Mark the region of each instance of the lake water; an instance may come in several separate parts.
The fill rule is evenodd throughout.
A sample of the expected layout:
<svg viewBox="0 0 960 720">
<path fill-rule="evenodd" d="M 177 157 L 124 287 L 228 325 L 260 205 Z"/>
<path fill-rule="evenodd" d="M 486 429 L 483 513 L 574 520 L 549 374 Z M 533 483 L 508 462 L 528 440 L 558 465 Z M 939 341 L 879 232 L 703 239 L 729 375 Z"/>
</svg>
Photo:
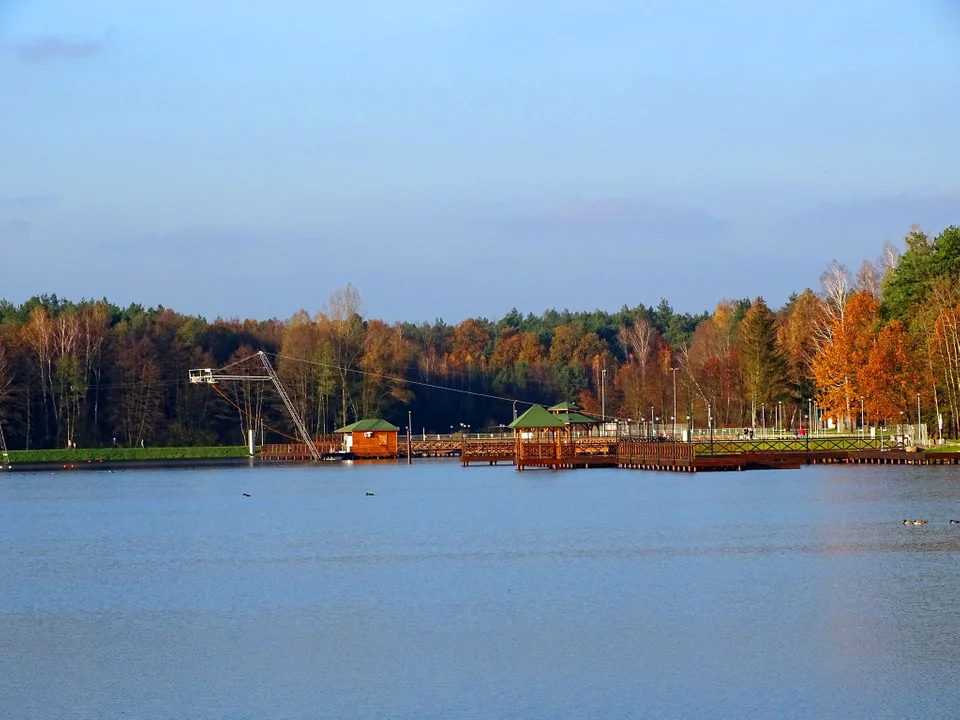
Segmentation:
<svg viewBox="0 0 960 720">
<path fill-rule="evenodd" d="M 956 718 L 960 712 L 960 528 L 946 522 L 960 516 L 960 470 L 950 467 L 812 467 L 801 470 L 688 475 L 619 470 L 526 471 L 426 461 L 415 464 L 0 475 L 0 716 L 7 718 L 611 718 Z M 904 528 L 901 519 L 923 517 L 929 525 Z"/>
</svg>

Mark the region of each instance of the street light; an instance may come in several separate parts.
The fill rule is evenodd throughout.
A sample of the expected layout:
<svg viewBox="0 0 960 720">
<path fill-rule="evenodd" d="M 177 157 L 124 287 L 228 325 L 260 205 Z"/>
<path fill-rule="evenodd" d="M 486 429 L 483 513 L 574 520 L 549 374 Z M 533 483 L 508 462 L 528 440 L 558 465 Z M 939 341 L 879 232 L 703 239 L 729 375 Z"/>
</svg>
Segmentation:
<svg viewBox="0 0 960 720">
<path fill-rule="evenodd" d="M 654 437 L 654 407 L 652 404 L 650 407 L 650 437 Z"/>
<path fill-rule="evenodd" d="M 917 414 L 918 412 L 917 421 L 917 428 L 915 444 L 919 442 L 921 426 L 921 413 L 920 398 L 920 394 L 918 391 L 917 396 Z"/>
<path fill-rule="evenodd" d="M 605 427 L 605 379 L 607 371 L 606 369 L 601 369 L 601 415 Z M 604 435 L 605 433 L 605 428 L 604 426 Z"/>
<path fill-rule="evenodd" d="M 712 410 L 711 405 L 712 404 L 708 403 L 708 423 L 710 439 L 711 455 L 713 451 L 713 433 Z"/>
<path fill-rule="evenodd" d="M 861 404 L 861 437 L 865 437 L 865 430 L 864 407 L 864 396 L 862 395 L 860 396 Z"/>
<path fill-rule="evenodd" d="M 673 435 L 675 440 L 676 432 L 676 423 L 675 419 L 677 414 L 677 397 L 676 376 L 676 372 L 678 368 L 672 366 L 671 370 L 673 374 L 673 417 L 672 415 L 673 423 Z"/>
</svg>

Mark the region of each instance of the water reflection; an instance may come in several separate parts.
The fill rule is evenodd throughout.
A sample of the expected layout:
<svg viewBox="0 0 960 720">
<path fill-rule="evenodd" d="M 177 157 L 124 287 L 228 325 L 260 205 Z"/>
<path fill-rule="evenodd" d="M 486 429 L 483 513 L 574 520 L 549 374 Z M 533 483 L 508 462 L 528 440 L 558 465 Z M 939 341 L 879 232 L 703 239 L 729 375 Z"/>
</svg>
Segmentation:
<svg viewBox="0 0 960 720">
<path fill-rule="evenodd" d="M 850 468 L 831 466 L 788 471 L 691 476 L 609 470 L 517 473 L 508 468 L 461 468 L 451 461 L 402 465 L 5 476 L 0 487 L 0 571 L 7 580 L 0 604 L 0 704 L 11 717 L 436 717 L 951 717 L 956 703 L 960 528 L 945 523 L 959 512 L 960 493 L 953 468 Z M 903 527 L 903 517 L 929 517 L 928 526 Z"/>
</svg>

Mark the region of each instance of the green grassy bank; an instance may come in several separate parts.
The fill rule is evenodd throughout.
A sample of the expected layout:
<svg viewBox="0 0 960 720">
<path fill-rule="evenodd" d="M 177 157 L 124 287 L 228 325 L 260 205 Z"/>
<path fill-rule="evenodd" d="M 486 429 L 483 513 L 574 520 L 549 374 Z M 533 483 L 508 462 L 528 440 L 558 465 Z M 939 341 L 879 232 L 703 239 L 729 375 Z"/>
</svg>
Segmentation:
<svg viewBox="0 0 960 720">
<path fill-rule="evenodd" d="M 960 443 L 953 441 L 949 441 L 943 445 L 932 446 L 926 449 L 929 452 L 960 452 Z"/>
<path fill-rule="evenodd" d="M 245 445 L 220 447 L 158 447 L 136 448 L 90 448 L 43 450 L 9 451 L 10 463 L 69 463 L 73 464 L 106 461 L 130 461 L 198 459 L 235 458 L 248 457 L 248 449 Z"/>
</svg>

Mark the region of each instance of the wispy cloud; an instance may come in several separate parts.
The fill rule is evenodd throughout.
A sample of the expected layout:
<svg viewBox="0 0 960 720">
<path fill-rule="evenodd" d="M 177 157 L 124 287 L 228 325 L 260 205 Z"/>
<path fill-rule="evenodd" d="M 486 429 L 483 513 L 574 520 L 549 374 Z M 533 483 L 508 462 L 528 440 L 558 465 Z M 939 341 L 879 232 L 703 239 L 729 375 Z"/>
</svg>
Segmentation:
<svg viewBox="0 0 960 720">
<path fill-rule="evenodd" d="M 714 237 L 724 233 L 728 224 L 723 220 L 696 208 L 663 205 L 639 199 L 605 199 L 587 203 L 569 203 L 557 209 L 548 216 L 548 222 L 570 228 L 593 229 L 621 229 L 638 233 L 672 237 L 689 235 Z"/>
<path fill-rule="evenodd" d="M 19 46 L 18 51 L 21 59 L 28 62 L 42 62 L 62 60 L 83 60 L 99 54 L 103 49 L 106 43 L 102 40 L 77 40 L 53 35 L 38 37 Z"/>
<path fill-rule="evenodd" d="M 25 195 L 5 197 L 0 197 L 0 208 L 6 208 L 20 210 L 35 210 L 49 207 L 53 205 L 56 199 L 55 196 L 46 194 L 38 194 L 36 195 Z"/>
<path fill-rule="evenodd" d="M 724 237 L 729 230 L 729 221 L 696 207 L 662 204 L 639 198 L 614 199 L 608 198 L 582 202 L 578 201 L 537 207 L 510 207 L 490 208 L 488 216 L 498 231 L 507 233 L 519 231 L 529 237 L 584 238 L 604 237 L 611 240 L 654 241 L 712 241 Z"/>
<path fill-rule="evenodd" d="M 29 222 L 19 219 L 11 219 L 9 220 L 0 222 L 0 236 L 6 236 L 21 235 L 29 232 L 31 225 Z"/>
</svg>

